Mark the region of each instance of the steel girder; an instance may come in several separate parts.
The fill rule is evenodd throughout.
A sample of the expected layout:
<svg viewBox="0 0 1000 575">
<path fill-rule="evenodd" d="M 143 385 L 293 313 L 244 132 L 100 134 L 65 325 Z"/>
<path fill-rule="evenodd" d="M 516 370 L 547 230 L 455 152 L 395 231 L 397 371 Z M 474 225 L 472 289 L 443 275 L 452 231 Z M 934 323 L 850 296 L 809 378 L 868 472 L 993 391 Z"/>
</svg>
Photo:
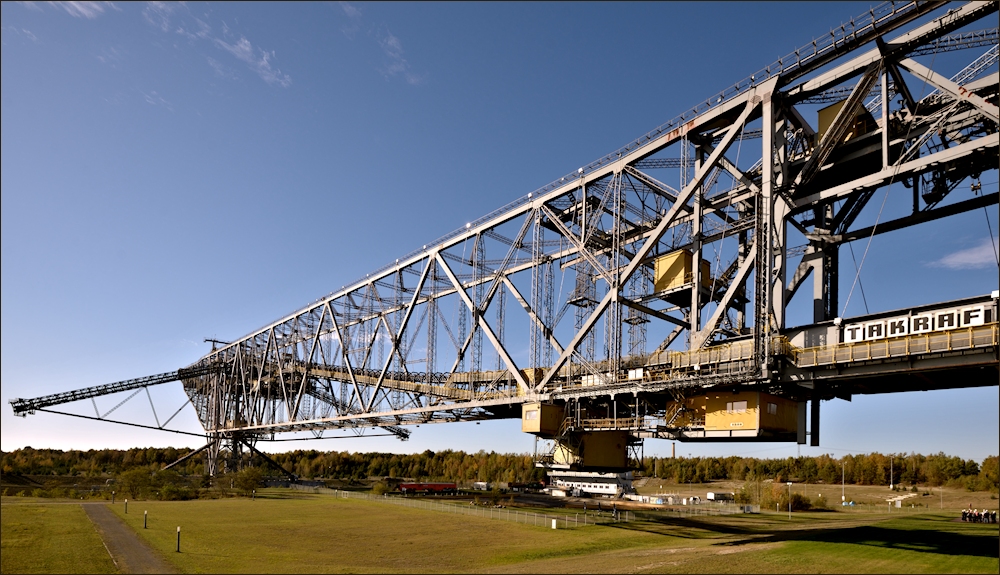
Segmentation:
<svg viewBox="0 0 1000 575">
<path fill-rule="evenodd" d="M 519 416 L 522 402 L 557 401 L 617 422 L 620 415 L 634 435 L 684 437 L 673 425 L 685 397 L 707 387 L 752 384 L 792 396 L 782 339 L 788 304 L 811 277 L 814 321 L 830 320 L 838 314 L 838 248 L 843 243 L 996 203 L 997 193 L 937 207 L 958 182 L 998 168 L 997 74 L 980 77 L 997 63 L 996 30 L 965 30 L 997 13 L 996 2 L 970 2 L 953 6 L 937 1 L 885 3 L 732 86 L 614 152 L 520 198 L 298 310 L 204 356 L 183 371 L 16 403 L 21 411 L 181 379 L 209 439 L 210 461 L 217 462 L 223 441 L 252 448 L 255 440 L 283 432 L 379 427 L 405 439 L 403 425 Z M 913 211 L 877 226 L 856 229 L 853 224 L 876 191 L 902 181 L 914 191 Z M 915 60 L 920 55 L 990 45 L 992 49 L 955 74 Z M 700 370 L 693 353 L 677 363 L 666 349 L 680 342 L 689 352 L 730 353 L 732 362 Z M 685 249 L 693 263 L 672 282 L 658 281 L 657 263 Z M 804 117 L 808 104 L 844 101 L 831 123 L 816 130 Z M 915 87 L 925 82 L 936 90 L 917 100 Z M 788 245 L 798 235 L 806 245 Z M 646 340 L 662 343 L 647 351 Z"/>
<path fill-rule="evenodd" d="M 371 427 L 518 416 L 522 402 L 664 392 L 668 388 L 719 384 L 719 377 L 643 385 L 628 381 L 624 370 L 650 364 L 644 349 L 622 354 L 623 309 L 630 309 L 630 319 L 661 330 L 670 341 L 686 331 L 689 350 L 752 332 L 755 354 L 738 381 L 768 382 L 779 378 L 771 337 L 785 327 L 786 305 L 811 273 L 816 321 L 832 319 L 837 309 L 837 247 L 859 236 L 849 229 L 874 190 L 902 181 L 917 182 L 925 174 L 956 181 L 997 167 L 997 81 L 957 82 L 911 59 L 952 33 L 997 11 L 995 2 L 969 2 L 889 39 L 889 35 L 937 7 L 937 3 L 909 3 L 882 10 L 886 25 L 857 30 L 806 58 L 750 82 L 622 149 L 518 200 L 314 303 L 205 356 L 193 366 L 214 365 L 221 369 L 183 381 L 207 432 L 262 434 L 347 427 Z M 705 279 L 700 265 L 693 265 L 679 287 L 656 291 L 654 272 L 658 257 L 686 248 L 697 263 L 710 247 L 717 259 Z M 848 97 L 839 114 L 819 138 L 795 106 L 838 89 Z M 881 118 L 865 132 L 845 139 L 869 95 L 877 94 Z M 905 84 L 927 80 L 939 93 L 894 108 L 890 93 L 911 94 Z M 675 189 L 648 171 L 690 166 L 695 175 Z M 526 359 L 519 359 L 506 339 L 515 327 L 533 343 Z M 935 202 L 901 219 L 895 228 L 930 219 Z M 789 225 L 810 242 L 798 253 L 788 245 Z M 561 386 L 583 380 L 593 383 L 569 397 Z M 583 321 L 571 327 L 561 320 L 571 306 Z M 587 338 L 604 344 L 597 357 L 585 351 Z M 464 370 L 464 366 L 490 365 L 491 355 L 498 370 Z M 873 39 L 878 47 L 861 51 Z M 761 145 L 747 145 L 748 135 Z"/>
<path fill-rule="evenodd" d="M 916 182 L 925 174 L 956 181 L 997 167 L 997 82 L 947 76 L 912 60 L 938 44 L 952 50 L 962 28 L 997 12 L 995 2 L 968 2 L 920 24 L 940 3 L 915 2 L 882 6 L 829 42 L 796 51 L 796 61 L 785 60 L 620 150 L 515 201 L 344 288 L 203 357 L 196 365 L 216 365 L 222 369 L 183 381 L 207 432 L 258 433 L 397 425 L 518 416 L 521 402 L 561 398 L 563 384 L 588 380 L 592 385 L 564 399 L 664 392 L 669 388 L 717 385 L 718 376 L 657 385 L 629 382 L 625 370 L 650 364 L 644 349 L 621 350 L 625 318 L 672 340 L 683 332 L 690 350 L 752 332 L 755 355 L 735 380 L 765 382 L 779 378 L 771 337 L 785 327 L 785 308 L 811 273 L 816 321 L 832 319 L 837 309 L 837 246 L 858 236 L 849 229 L 875 190 L 899 181 Z M 678 288 L 656 291 L 654 272 L 657 259 L 679 249 L 688 249 L 695 263 L 711 251 L 716 259 L 706 279 L 696 263 Z M 838 91 L 847 97 L 839 114 L 819 136 L 796 107 Z M 527 359 L 520 361 L 504 339 L 515 326 L 532 344 Z M 931 82 L 939 92 L 914 102 L 907 83 Z M 855 120 L 873 93 L 874 126 L 858 129 Z M 648 170 L 684 169 L 676 190 Z M 790 225 L 809 239 L 797 253 L 788 244 Z M 578 326 L 562 320 L 570 307 L 577 309 Z M 916 213 L 897 227 L 934 218 Z M 891 103 L 890 92 L 904 94 L 902 106 Z M 586 350 L 597 339 L 604 345 L 598 354 Z"/>
</svg>

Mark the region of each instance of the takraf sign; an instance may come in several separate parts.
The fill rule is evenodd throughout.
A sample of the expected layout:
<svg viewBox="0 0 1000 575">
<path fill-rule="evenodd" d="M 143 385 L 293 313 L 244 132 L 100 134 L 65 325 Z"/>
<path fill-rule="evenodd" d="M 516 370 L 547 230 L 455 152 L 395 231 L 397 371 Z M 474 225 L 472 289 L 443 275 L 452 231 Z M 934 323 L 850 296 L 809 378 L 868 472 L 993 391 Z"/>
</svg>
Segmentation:
<svg viewBox="0 0 1000 575">
<path fill-rule="evenodd" d="M 842 339 L 843 343 L 851 343 L 948 330 L 964 327 L 980 326 L 986 323 L 986 306 L 981 305 L 969 307 L 949 309 L 862 323 L 844 325 Z"/>
</svg>

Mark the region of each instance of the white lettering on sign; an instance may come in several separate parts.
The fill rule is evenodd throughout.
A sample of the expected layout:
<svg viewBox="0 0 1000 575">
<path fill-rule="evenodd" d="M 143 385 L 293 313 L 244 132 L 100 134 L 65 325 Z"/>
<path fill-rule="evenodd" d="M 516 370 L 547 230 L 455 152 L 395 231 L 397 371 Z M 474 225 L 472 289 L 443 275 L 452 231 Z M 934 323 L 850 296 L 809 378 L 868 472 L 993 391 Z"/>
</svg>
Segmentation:
<svg viewBox="0 0 1000 575">
<path fill-rule="evenodd" d="M 986 322 L 986 310 L 984 305 L 956 309 L 952 309 L 863 323 L 847 324 L 843 326 L 842 343 L 851 343 L 941 331 L 963 327 L 983 326 Z"/>
</svg>

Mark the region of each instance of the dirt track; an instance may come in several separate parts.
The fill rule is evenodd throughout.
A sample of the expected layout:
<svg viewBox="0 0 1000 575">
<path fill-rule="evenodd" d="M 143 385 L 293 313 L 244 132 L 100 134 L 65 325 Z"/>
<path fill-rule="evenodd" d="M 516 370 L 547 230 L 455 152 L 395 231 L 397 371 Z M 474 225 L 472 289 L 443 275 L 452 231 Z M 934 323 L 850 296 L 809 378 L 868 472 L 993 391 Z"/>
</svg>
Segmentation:
<svg viewBox="0 0 1000 575">
<path fill-rule="evenodd" d="M 158 557 L 148 545 L 144 542 L 104 504 L 82 504 L 83 508 L 97 529 L 108 551 L 119 570 L 123 573 L 177 573 L 176 569 Z"/>
</svg>

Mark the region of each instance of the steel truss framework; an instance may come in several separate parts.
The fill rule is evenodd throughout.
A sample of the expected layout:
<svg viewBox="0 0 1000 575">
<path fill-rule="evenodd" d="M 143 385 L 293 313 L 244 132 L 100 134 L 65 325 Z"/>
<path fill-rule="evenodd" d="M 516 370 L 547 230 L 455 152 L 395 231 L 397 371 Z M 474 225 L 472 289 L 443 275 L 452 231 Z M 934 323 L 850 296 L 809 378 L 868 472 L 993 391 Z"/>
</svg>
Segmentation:
<svg viewBox="0 0 1000 575">
<path fill-rule="evenodd" d="M 786 342 L 780 338 L 791 299 L 811 296 L 815 322 L 838 316 L 839 246 L 853 240 L 997 203 L 997 194 L 937 207 L 958 183 L 998 166 L 997 74 L 981 76 L 997 62 L 997 28 L 968 32 L 969 25 L 995 22 L 996 2 L 888 2 L 791 54 L 624 147 L 509 204 L 319 300 L 199 359 L 181 379 L 216 452 L 223 438 L 240 442 L 284 432 L 383 427 L 405 438 L 400 425 L 520 417 L 522 402 L 555 401 L 637 435 L 684 437 L 673 425 L 685 396 L 711 386 L 751 385 L 812 403 L 851 391 L 789 384 Z M 913 189 L 913 212 L 873 228 L 854 229 L 854 221 L 879 189 L 901 182 Z M 674 341 L 692 351 L 742 345 L 738 360 L 702 368 L 664 359 Z M 981 46 L 993 46 L 956 75 L 944 75 L 915 60 L 918 55 Z M 686 249 L 696 263 L 679 284 L 656 289 L 656 258 Z M 842 100 L 836 117 L 819 133 L 803 118 L 802 105 Z M 530 345 L 527 354 L 513 352 L 505 337 L 515 332 Z M 805 245 L 791 246 L 791 237 L 805 237 Z M 924 84 L 935 90 L 917 99 Z"/>
<path fill-rule="evenodd" d="M 591 395 L 609 395 L 604 387 L 622 385 L 627 369 L 647 366 L 650 356 L 637 343 L 636 327 L 655 322 L 671 328 L 664 344 L 685 333 L 691 350 L 752 332 L 755 356 L 738 377 L 753 382 L 774 380 L 772 336 L 784 328 L 787 304 L 812 275 L 815 321 L 837 316 L 838 245 L 866 234 L 850 230 L 856 216 L 879 188 L 904 180 L 919 191 L 922 179 L 932 182 L 910 220 L 933 219 L 934 207 L 957 182 L 997 166 L 996 79 L 963 86 L 911 59 L 932 45 L 951 46 L 965 36 L 953 33 L 996 12 L 996 3 L 967 3 L 904 33 L 892 32 L 940 6 L 936 1 L 885 5 L 824 50 L 798 51 L 795 59 L 665 131 L 645 138 L 497 211 L 363 279 L 204 357 L 199 363 L 222 366 L 217 374 L 185 379 L 185 385 L 208 431 L 272 432 L 519 416 L 520 402 L 552 399 L 581 379 L 596 382 Z M 695 262 L 728 239 L 733 247 L 713 250 L 728 257 L 706 279 L 696 264 L 684 286 L 672 293 L 654 291 L 653 264 L 658 256 L 681 249 L 691 250 Z M 838 90 L 847 100 L 825 133 L 817 135 L 795 106 Z M 518 365 L 503 338 L 518 313 L 529 338 L 527 365 Z M 873 89 L 879 96 L 870 107 L 880 117 L 873 129 L 844 143 Z M 672 164 L 694 171 L 678 190 L 654 171 Z M 787 241 L 792 226 L 809 239 L 797 258 Z M 909 85 L 926 81 L 936 92 L 916 102 Z M 570 307 L 581 320 L 570 330 L 560 328 Z M 755 125 L 759 131 L 759 148 L 742 142 Z M 494 356 L 498 370 L 466 369 L 493 364 L 482 355 Z M 898 107 L 889 98 L 891 90 L 903 96 Z M 604 345 L 595 358 L 594 338 Z M 987 31 L 970 37 L 996 38 Z"/>
</svg>

